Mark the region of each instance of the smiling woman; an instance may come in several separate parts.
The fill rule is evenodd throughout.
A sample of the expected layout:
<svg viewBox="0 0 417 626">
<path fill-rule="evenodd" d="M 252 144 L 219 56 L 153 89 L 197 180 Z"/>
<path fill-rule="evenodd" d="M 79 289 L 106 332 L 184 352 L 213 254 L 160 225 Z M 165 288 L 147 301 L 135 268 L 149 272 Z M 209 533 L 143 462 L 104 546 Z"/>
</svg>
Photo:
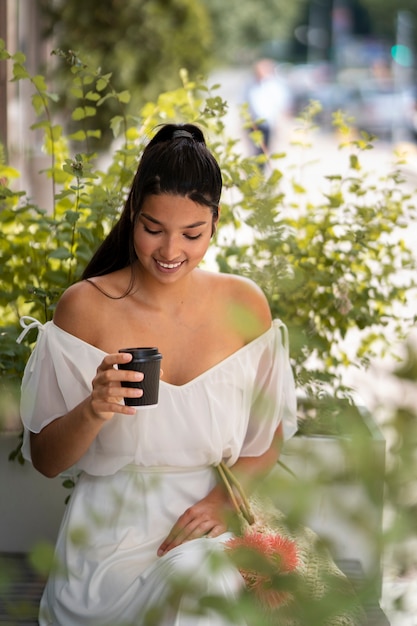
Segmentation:
<svg viewBox="0 0 417 626">
<path fill-rule="evenodd" d="M 219 205 L 222 183 L 220 170 L 199 129 L 189 124 L 163 126 L 144 151 L 121 217 L 90 262 L 80 282 L 67 289 L 57 306 L 54 319 L 41 327 L 38 341 L 26 369 L 22 387 L 22 419 L 25 426 L 23 453 L 41 473 L 51 477 L 74 467 L 80 474 L 64 516 L 56 546 L 57 567 L 53 569 L 42 598 L 39 620 L 41 626 L 144 624 L 210 626 L 225 626 L 231 622 L 207 600 L 216 596 L 227 603 L 235 624 L 246 624 L 235 601 L 244 588 L 243 578 L 226 555 L 225 544 L 230 538 L 230 502 L 214 468 L 222 461 L 233 467 L 245 485 L 262 478 L 276 463 L 282 439 L 291 437 L 296 429 L 295 393 L 285 329 L 281 320 L 272 321 L 266 298 L 256 284 L 242 277 L 208 272 L 199 268 L 219 219 Z M 142 390 L 122 384 L 143 381 L 143 374 L 116 366 L 129 363 L 131 355 L 118 351 L 129 346 L 157 346 L 163 356 L 158 405 L 152 408 L 129 406 L 123 400 L 142 396 Z"/>
</svg>

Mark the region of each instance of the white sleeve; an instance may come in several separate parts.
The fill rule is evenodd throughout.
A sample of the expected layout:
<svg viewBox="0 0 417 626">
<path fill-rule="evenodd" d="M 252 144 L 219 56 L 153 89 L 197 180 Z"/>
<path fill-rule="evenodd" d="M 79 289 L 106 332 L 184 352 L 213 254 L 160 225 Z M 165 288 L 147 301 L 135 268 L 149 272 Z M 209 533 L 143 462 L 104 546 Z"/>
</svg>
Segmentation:
<svg viewBox="0 0 417 626">
<path fill-rule="evenodd" d="M 296 401 L 296 395 L 294 379 L 289 357 L 288 335 L 286 327 L 277 319 L 274 323 L 274 341 L 266 347 L 258 363 L 256 376 L 247 431 L 241 453 L 242 456 L 258 456 L 267 450 L 271 444 L 275 431 L 281 422 L 283 427 L 283 435 L 285 440 L 291 438 L 297 430 Z"/>
<path fill-rule="evenodd" d="M 52 335 L 50 325 L 50 321 L 43 326 L 38 324 L 38 338 L 34 349 L 27 363 L 22 380 L 21 389 L 20 414 L 24 429 L 22 452 L 25 459 L 31 460 L 29 436 L 30 432 L 38 433 L 49 423 L 66 413 L 88 396 L 89 390 L 83 378 L 65 355 L 59 351 Z M 71 389 L 70 404 L 68 400 L 69 394 L 63 392 L 69 385 Z"/>
</svg>

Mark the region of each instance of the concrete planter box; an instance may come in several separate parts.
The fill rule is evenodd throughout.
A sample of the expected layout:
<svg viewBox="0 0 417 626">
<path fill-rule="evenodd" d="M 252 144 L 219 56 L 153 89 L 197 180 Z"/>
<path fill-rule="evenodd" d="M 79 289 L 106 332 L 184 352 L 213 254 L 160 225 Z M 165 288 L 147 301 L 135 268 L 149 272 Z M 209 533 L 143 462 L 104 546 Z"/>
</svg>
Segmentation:
<svg viewBox="0 0 417 626">
<path fill-rule="evenodd" d="M 2 433 L 0 437 L 0 500 L 1 504 L 0 527 L 0 552 L 28 552 L 37 542 L 44 541 L 55 542 L 59 526 L 65 507 L 65 500 L 69 491 L 63 487 L 61 478 L 51 479 L 45 478 L 34 469 L 30 463 L 20 464 L 16 461 L 8 461 L 9 454 L 18 445 L 18 435 Z"/>
<path fill-rule="evenodd" d="M 294 506 L 294 497 L 299 493 L 307 499 L 305 523 L 327 541 L 336 560 L 354 560 L 360 562 L 370 586 L 372 595 L 379 599 L 381 595 L 382 579 L 381 565 L 384 481 L 385 465 L 385 441 L 381 432 L 373 419 L 365 410 L 349 407 L 349 415 L 344 416 L 342 410 L 339 416 L 342 434 L 335 435 L 313 434 L 298 434 L 285 444 L 281 459 L 298 477 L 293 481 L 293 490 L 286 488 L 283 509 L 290 512 Z M 353 416 L 355 426 L 349 423 Z M 301 486 L 297 489 L 297 480 Z"/>
</svg>

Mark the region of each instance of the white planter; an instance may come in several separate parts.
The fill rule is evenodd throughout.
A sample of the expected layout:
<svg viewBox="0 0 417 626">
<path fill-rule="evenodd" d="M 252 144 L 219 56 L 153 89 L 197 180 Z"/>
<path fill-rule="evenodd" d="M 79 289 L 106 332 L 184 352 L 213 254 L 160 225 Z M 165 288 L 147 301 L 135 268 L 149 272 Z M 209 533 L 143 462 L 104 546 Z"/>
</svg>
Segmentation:
<svg viewBox="0 0 417 626">
<path fill-rule="evenodd" d="M 361 410 L 362 427 L 360 434 L 337 437 L 320 435 L 296 436 L 285 444 L 281 459 L 296 475 L 292 489 L 287 477 L 283 507 L 288 513 L 297 505 L 294 501 L 298 494 L 307 500 L 304 522 L 327 541 L 335 559 L 359 560 L 373 588 L 376 596 L 380 598 L 382 581 L 381 566 L 383 499 L 385 463 L 385 441 L 381 432 L 369 414 Z"/>
<path fill-rule="evenodd" d="M 48 541 L 55 545 L 56 537 L 65 506 L 65 500 L 69 491 L 63 487 L 61 478 L 49 479 L 44 477 L 35 470 L 30 463 L 20 464 L 16 461 L 8 461 L 9 454 L 18 445 L 18 439 L 16 435 L 8 434 L 0 434 L 0 500 L 1 504 L 0 527 L 0 552 L 27 552 L 39 541 Z"/>
</svg>

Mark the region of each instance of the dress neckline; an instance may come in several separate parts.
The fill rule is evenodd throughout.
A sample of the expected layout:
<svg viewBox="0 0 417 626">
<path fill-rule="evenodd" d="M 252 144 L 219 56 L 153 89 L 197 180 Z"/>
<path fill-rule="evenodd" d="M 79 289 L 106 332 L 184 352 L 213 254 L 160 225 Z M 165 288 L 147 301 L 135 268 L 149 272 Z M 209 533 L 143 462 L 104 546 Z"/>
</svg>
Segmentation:
<svg viewBox="0 0 417 626">
<path fill-rule="evenodd" d="M 272 332 L 275 327 L 279 327 L 283 325 L 280 320 L 273 320 L 270 328 L 257 337 L 207 369 L 185 383 L 177 385 L 163 380 L 162 378 L 159 383 L 166 387 L 183 389 L 197 382 L 202 378 L 215 371 L 222 366 L 263 341 Z M 51 324 L 56 331 L 63 334 L 72 340 L 81 344 L 103 355 L 109 354 L 108 353 L 85 341 L 63 329 L 56 324 L 52 319 L 51 321 L 46 324 Z"/>
</svg>

